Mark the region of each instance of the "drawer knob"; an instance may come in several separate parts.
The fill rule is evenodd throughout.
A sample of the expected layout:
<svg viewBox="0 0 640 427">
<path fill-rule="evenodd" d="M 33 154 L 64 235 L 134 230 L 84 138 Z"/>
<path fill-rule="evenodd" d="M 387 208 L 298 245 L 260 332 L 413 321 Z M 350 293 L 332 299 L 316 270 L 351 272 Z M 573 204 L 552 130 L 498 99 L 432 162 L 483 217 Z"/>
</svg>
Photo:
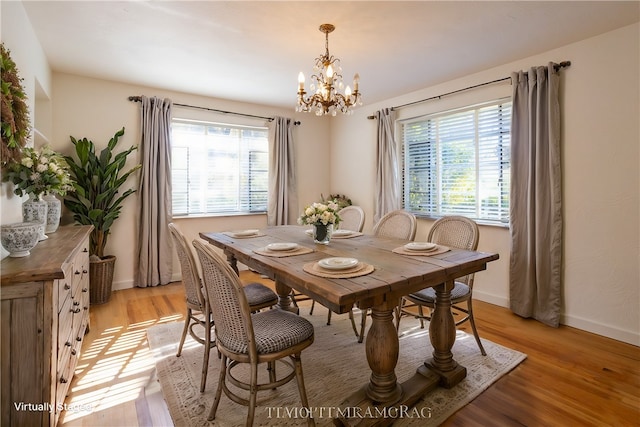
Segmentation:
<svg viewBox="0 0 640 427">
<path fill-rule="evenodd" d="M 71 342 L 67 342 L 69 341 L 65 342 L 65 346 L 67 346 L 71 347 L 72 346 Z"/>
<path fill-rule="evenodd" d="M 87 274 L 89 272 L 85 269 L 83 269 L 83 274 Z"/>
<path fill-rule="evenodd" d="M 82 337 L 78 337 L 80 336 L 76 337 L 76 341 L 80 342 L 81 340 L 82 342 Z"/>
<path fill-rule="evenodd" d="M 83 248 L 82 252 L 84 253 L 88 252 L 88 250 L 85 246 L 85 248 Z"/>
<path fill-rule="evenodd" d="M 74 301 L 73 304 L 74 306 L 78 306 L 81 304 L 77 301 Z"/>
<path fill-rule="evenodd" d="M 70 286 L 66 283 L 65 282 L 64 289 L 65 290 L 69 290 L 70 288 Z"/>
<path fill-rule="evenodd" d="M 60 383 L 64 384 L 67 383 L 67 379 L 66 379 L 63 377 L 60 378 Z"/>
<path fill-rule="evenodd" d="M 78 308 L 74 310 L 73 309 L 71 310 L 70 311 L 75 314 L 79 313 L 81 310 Z"/>
<path fill-rule="evenodd" d="M 80 271 L 76 270 L 75 273 L 76 275 L 80 275 L 81 274 Z"/>
<path fill-rule="evenodd" d="M 88 287 L 87 289 L 86 287 L 82 289 L 82 292 L 86 293 L 87 291 L 88 293 Z"/>
</svg>

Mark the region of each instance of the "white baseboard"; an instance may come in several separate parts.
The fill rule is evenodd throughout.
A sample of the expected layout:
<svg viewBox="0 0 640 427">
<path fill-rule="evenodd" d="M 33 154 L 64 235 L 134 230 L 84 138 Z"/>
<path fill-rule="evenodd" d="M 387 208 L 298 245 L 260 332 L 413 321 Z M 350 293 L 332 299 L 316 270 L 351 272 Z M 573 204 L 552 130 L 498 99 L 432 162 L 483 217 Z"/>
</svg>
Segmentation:
<svg viewBox="0 0 640 427">
<path fill-rule="evenodd" d="M 587 319 L 562 313 L 560 322 L 561 324 L 623 342 L 638 346 L 640 346 L 640 333 L 637 331 L 624 330 L 614 326 L 595 322 L 591 319 Z M 475 299 L 479 300 L 499 306 L 509 308 L 509 302 L 508 298 L 490 294 L 484 293 L 480 291 L 474 290 L 473 295 Z"/>
</svg>

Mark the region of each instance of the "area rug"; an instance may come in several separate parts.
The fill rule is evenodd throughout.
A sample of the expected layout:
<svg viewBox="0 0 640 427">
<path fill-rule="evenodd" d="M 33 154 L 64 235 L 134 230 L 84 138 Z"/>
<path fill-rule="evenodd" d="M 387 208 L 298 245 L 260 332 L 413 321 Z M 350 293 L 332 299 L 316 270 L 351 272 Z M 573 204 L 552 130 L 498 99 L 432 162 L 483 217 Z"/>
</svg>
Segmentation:
<svg viewBox="0 0 640 427">
<path fill-rule="evenodd" d="M 149 345 L 156 362 L 157 375 L 174 424 L 178 427 L 223 426 L 239 426 L 245 424 L 247 408 L 230 401 L 224 394 L 214 421 L 206 421 L 213 401 L 218 378 L 220 360 L 212 349 L 205 393 L 199 391 L 203 351 L 203 347 L 188 336 L 181 358 L 175 356 L 184 323 L 174 322 L 150 327 L 147 332 Z M 337 407 L 344 399 L 367 383 L 370 373 L 365 354 L 365 345 L 358 342 L 346 315 L 333 315 L 331 325 L 326 325 L 326 310 L 317 305 L 313 315 L 309 315 L 308 307 L 301 307 L 301 314 L 311 321 L 315 328 L 315 342 L 302 353 L 303 371 L 308 398 L 317 426 L 330 426 Z M 459 331 L 452 351 L 456 361 L 467 368 L 467 378 L 451 389 L 439 388 L 430 393 L 394 422 L 393 426 L 437 426 L 525 359 L 525 354 L 509 349 L 487 340 L 482 341 L 488 356 L 482 356 L 472 335 Z M 300 410 L 300 402 L 296 382 L 292 381 L 279 389 L 259 392 L 254 426 L 290 426 L 305 425 L 304 412 Z M 401 324 L 400 353 L 396 371 L 399 382 L 408 379 L 432 352 L 427 329 L 420 329 L 418 320 L 404 317 Z M 266 369 L 260 368 L 260 375 L 266 375 Z M 353 311 L 359 320 L 358 310 Z M 279 365 L 283 372 L 286 367 Z"/>
</svg>

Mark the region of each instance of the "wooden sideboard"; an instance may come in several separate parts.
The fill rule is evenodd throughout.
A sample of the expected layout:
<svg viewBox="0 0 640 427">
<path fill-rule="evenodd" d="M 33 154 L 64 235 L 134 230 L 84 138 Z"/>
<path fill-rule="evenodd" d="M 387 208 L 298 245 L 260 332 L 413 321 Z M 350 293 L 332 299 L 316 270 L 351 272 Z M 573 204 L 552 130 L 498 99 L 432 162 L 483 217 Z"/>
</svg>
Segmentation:
<svg viewBox="0 0 640 427">
<path fill-rule="evenodd" d="M 36 246 L 28 257 L 3 259 L 1 263 L 0 311 L 1 319 L 0 363 L 1 367 L 1 405 L 0 426 L 55 426 L 64 407 L 64 402 L 79 357 L 83 339 L 89 325 L 89 235 L 93 227 L 69 225 L 61 227 Z"/>
</svg>

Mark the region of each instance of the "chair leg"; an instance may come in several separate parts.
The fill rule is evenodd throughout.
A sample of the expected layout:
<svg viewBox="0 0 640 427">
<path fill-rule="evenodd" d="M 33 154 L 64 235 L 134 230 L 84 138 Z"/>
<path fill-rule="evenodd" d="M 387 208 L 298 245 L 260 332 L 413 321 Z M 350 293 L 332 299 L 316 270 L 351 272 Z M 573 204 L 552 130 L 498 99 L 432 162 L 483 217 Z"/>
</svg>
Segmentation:
<svg viewBox="0 0 640 427">
<path fill-rule="evenodd" d="M 400 321 L 402 316 L 402 310 L 404 305 L 405 299 L 401 297 L 397 307 L 395 308 L 396 326 L 396 331 L 399 332 Z"/>
<path fill-rule="evenodd" d="M 329 308 L 328 310 L 327 319 L 327 325 L 330 325 L 331 323 L 332 312 Z"/>
<path fill-rule="evenodd" d="M 353 312 L 353 310 L 350 310 L 349 313 L 349 318 L 351 322 L 352 328 L 357 338 L 359 335 L 356 324 L 355 323 Z M 329 312 L 331 312 L 330 310 Z"/>
<path fill-rule="evenodd" d="M 365 329 L 367 317 L 369 312 L 369 309 L 363 309 L 362 311 L 361 328 L 360 333 L 358 338 L 358 342 L 361 343 L 363 342 Z"/>
<path fill-rule="evenodd" d="M 486 352 L 482 344 L 476 328 L 474 317 L 473 315 L 472 302 L 471 298 L 470 297 L 467 301 L 468 305 L 468 313 L 469 319 L 475 339 L 480 349 L 482 355 L 486 357 Z"/>
<path fill-rule="evenodd" d="M 312 300 L 312 302 L 310 310 L 309 315 L 313 315 L 313 313 L 315 305 L 315 300 Z"/>
<path fill-rule="evenodd" d="M 210 421 L 214 420 L 217 409 L 221 399 L 221 395 L 223 390 L 224 382 L 226 379 L 227 357 L 224 355 L 222 355 L 220 366 L 220 369 L 218 385 L 213 403 L 209 414 L 208 419 Z"/>
<path fill-rule="evenodd" d="M 424 314 L 423 309 L 421 305 L 418 305 L 419 318 L 421 327 L 421 329 L 424 329 Z"/>
<path fill-rule="evenodd" d="M 209 314 L 206 314 L 205 325 L 205 342 L 204 357 L 202 369 L 201 380 L 201 384 L 200 389 L 201 393 L 204 392 L 206 384 L 211 346 L 212 341 L 211 338 L 211 318 Z"/>
<path fill-rule="evenodd" d="M 302 407 L 309 409 L 309 406 L 305 388 L 302 367 L 300 353 L 290 356 L 294 361 L 295 370 L 296 374 L 296 379 L 298 387 L 302 405 Z M 312 417 L 308 417 L 307 422 L 309 426 L 315 426 L 315 422 Z M 310 409 L 308 413 L 311 413 Z"/>
<path fill-rule="evenodd" d="M 258 367 L 255 363 L 251 363 L 250 384 L 250 392 L 248 406 L 248 412 L 247 417 L 246 426 L 252 426 L 255 414 L 255 410 L 257 397 L 257 387 L 258 381 L 257 377 L 258 371 Z"/>
<path fill-rule="evenodd" d="M 189 326 L 191 321 L 192 311 L 189 307 L 187 310 L 183 331 L 176 356 L 176 357 L 180 357 L 183 346 L 183 345 L 185 341 Z"/>
</svg>

